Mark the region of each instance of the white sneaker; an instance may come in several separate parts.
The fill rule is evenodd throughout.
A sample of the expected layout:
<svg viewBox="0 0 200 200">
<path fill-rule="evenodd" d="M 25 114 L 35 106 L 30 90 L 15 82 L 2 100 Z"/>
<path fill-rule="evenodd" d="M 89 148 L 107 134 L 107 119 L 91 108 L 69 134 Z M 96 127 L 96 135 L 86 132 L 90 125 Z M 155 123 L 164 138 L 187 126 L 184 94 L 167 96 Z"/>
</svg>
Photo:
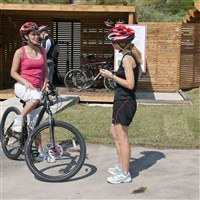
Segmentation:
<svg viewBox="0 0 200 200">
<path fill-rule="evenodd" d="M 118 167 L 120 166 L 116 165 L 115 167 L 111 168 L 108 169 L 108 173 L 110 173 L 112 175 L 116 175 L 122 172 L 122 169 Z"/>
<path fill-rule="evenodd" d="M 23 121 L 23 117 L 21 115 L 17 115 L 14 120 L 14 122 L 12 126 L 12 131 L 17 132 L 22 132 Z"/>
<path fill-rule="evenodd" d="M 35 158 L 36 161 L 42 161 L 47 159 L 46 150 L 42 148 L 43 149 L 38 149 L 38 154 Z"/>
<path fill-rule="evenodd" d="M 130 173 L 126 174 L 125 174 L 122 172 L 118 174 L 110 177 L 107 177 L 107 182 L 113 184 L 128 183 L 132 182 L 132 179 Z"/>
</svg>

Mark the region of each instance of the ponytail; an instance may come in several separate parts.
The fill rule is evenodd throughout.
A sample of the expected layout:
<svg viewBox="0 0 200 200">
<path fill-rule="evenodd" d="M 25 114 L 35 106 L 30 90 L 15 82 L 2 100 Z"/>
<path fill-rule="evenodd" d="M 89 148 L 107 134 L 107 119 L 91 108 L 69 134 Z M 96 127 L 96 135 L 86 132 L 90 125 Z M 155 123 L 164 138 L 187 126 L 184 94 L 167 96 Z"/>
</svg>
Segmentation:
<svg viewBox="0 0 200 200">
<path fill-rule="evenodd" d="M 130 44 L 130 43 L 126 45 L 124 49 L 125 49 L 132 52 L 135 57 L 136 61 L 141 65 L 143 62 L 142 61 L 142 57 L 140 51 L 133 45 L 135 44 Z"/>
<path fill-rule="evenodd" d="M 133 46 L 131 50 L 135 57 L 137 62 L 141 65 L 143 63 L 141 54 L 139 50 L 134 46 Z"/>
</svg>

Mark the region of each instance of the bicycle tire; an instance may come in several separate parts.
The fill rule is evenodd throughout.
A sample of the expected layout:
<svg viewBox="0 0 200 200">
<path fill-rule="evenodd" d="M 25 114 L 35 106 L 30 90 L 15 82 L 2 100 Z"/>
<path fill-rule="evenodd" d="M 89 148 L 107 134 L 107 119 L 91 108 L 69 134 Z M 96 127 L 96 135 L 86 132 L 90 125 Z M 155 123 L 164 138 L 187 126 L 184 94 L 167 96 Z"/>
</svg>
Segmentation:
<svg viewBox="0 0 200 200">
<path fill-rule="evenodd" d="M 115 82 L 113 79 L 109 78 L 104 78 L 103 82 L 104 86 L 107 90 L 113 91 L 115 88 L 116 83 Z"/>
<path fill-rule="evenodd" d="M 81 70 L 77 69 L 73 69 L 69 71 L 68 71 L 64 78 L 64 83 L 67 88 L 72 90 L 79 91 L 80 91 L 84 90 L 87 82 L 87 77 L 85 73 Z"/>
<path fill-rule="evenodd" d="M 3 151 L 7 158 L 14 160 L 16 160 L 20 155 L 22 153 L 20 133 L 19 135 L 19 139 L 16 135 L 18 134 L 12 132 L 11 127 L 13 123 L 14 117 L 15 115 L 19 115 L 20 113 L 19 109 L 15 107 L 10 107 L 6 109 L 2 117 L 1 126 L 1 135 L 0 140 L 1 138 L 1 143 Z"/>
<path fill-rule="evenodd" d="M 27 140 L 25 147 L 25 160 L 31 172 L 42 181 L 53 182 L 62 182 L 67 180 L 74 176 L 81 168 L 84 162 L 86 155 L 86 147 L 85 142 L 81 134 L 76 128 L 69 124 L 65 122 L 59 121 L 55 121 L 54 126 L 54 132 L 55 148 L 53 151 L 56 152 L 53 156 L 55 157 L 55 162 L 48 162 L 48 156 L 52 156 L 52 152 L 51 147 L 49 144 L 50 139 L 49 128 L 49 122 L 45 122 L 38 126 L 32 133 Z M 37 149 L 36 145 L 38 140 L 38 137 L 40 137 L 42 142 L 42 146 L 46 154 L 46 159 L 39 160 L 39 163 L 37 159 L 33 153 L 35 147 Z M 52 174 L 55 172 L 55 175 Z M 54 163 L 56 163 L 54 167 Z"/>
<path fill-rule="evenodd" d="M 85 74 L 87 78 L 87 80 L 85 84 L 84 89 L 87 89 L 93 86 L 94 86 L 94 76 L 92 71 L 87 69 L 88 68 L 84 68 L 83 66 L 83 71 Z"/>
</svg>

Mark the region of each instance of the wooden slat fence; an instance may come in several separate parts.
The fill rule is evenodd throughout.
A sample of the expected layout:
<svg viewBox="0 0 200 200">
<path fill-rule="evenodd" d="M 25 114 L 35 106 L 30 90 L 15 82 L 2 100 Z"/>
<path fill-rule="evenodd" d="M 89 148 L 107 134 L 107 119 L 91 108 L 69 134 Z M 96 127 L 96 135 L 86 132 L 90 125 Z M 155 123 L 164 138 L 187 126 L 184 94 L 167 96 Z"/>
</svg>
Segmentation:
<svg viewBox="0 0 200 200">
<path fill-rule="evenodd" d="M 140 80 L 139 88 L 142 90 L 167 91 L 174 91 L 179 89 L 179 76 L 180 56 L 181 34 L 181 24 L 173 23 L 141 23 L 147 25 L 147 72 L 143 74 Z"/>
<path fill-rule="evenodd" d="M 109 29 L 105 26 L 104 21 L 106 21 L 109 17 L 107 16 L 102 15 L 98 17 L 98 20 L 94 18 L 95 19 L 87 18 L 87 17 L 82 19 L 81 22 L 81 56 L 84 57 L 88 55 L 93 54 L 97 60 L 98 61 L 105 61 L 108 57 L 112 56 L 114 52 L 111 44 L 105 40 L 105 36 Z M 119 17 L 125 21 L 126 22 L 128 22 L 128 15 L 123 13 L 118 13 L 120 14 L 116 16 L 112 16 L 110 13 L 110 19 L 114 20 L 112 21 L 116 21 L 120 18 Z M 82 59 L 81 62 L 83 64 L 85 63 Z"/>
<path fill-rule="evenodd" d="M 189 88 L 198 87 L 200 86 L 200 24 L 194 23 L 196 24 L 189 23 L 187 24 L 183 24 L 182 33 L 181 57 L 180 68 L 180 88 L 183 89 Z"/>
</svg>

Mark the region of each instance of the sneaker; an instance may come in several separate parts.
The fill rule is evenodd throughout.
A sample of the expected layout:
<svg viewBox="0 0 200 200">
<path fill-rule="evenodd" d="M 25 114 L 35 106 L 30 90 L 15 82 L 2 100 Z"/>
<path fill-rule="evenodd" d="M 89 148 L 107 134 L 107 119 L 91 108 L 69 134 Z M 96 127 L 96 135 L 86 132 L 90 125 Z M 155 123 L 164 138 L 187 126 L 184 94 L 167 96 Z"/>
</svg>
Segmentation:
<svg viewBox="0 0 200 200">
<path fill-rule="evenodd" d="M 23 117 L 21 115 L 17 115 L 14 120 L 14 122 L 12 126 L 12 131 L 15 132 L 19 132 L 17 133 L 22 132 L 23 121 Z"/>
<path fill-rule="evenodd" d="M 38 161 L 46 160 L 47 158 L 46 151 L 45 153 L 44 149 L 38 149 L 38 154 L 36 158 L 35 156 L 35 160 Z"/>
<path fill-rule="evenodd" d="M 122 172 L 122 169 L 118 167 L 120 166 L 116 165 L 115 167 L 111 168 L 108 169 L 108 173 L 110 173 L 112 175 L 116 175 Z"/>
<path fill-rule="evenodd" d="M 110 177 L 107 177 L 107 182 L 113 184 L 128 183 L 132 182 L 132 179 L 130 173 L 126 174 L 125 174 L 122 172 L 118 174 Z"/>
</svg>

